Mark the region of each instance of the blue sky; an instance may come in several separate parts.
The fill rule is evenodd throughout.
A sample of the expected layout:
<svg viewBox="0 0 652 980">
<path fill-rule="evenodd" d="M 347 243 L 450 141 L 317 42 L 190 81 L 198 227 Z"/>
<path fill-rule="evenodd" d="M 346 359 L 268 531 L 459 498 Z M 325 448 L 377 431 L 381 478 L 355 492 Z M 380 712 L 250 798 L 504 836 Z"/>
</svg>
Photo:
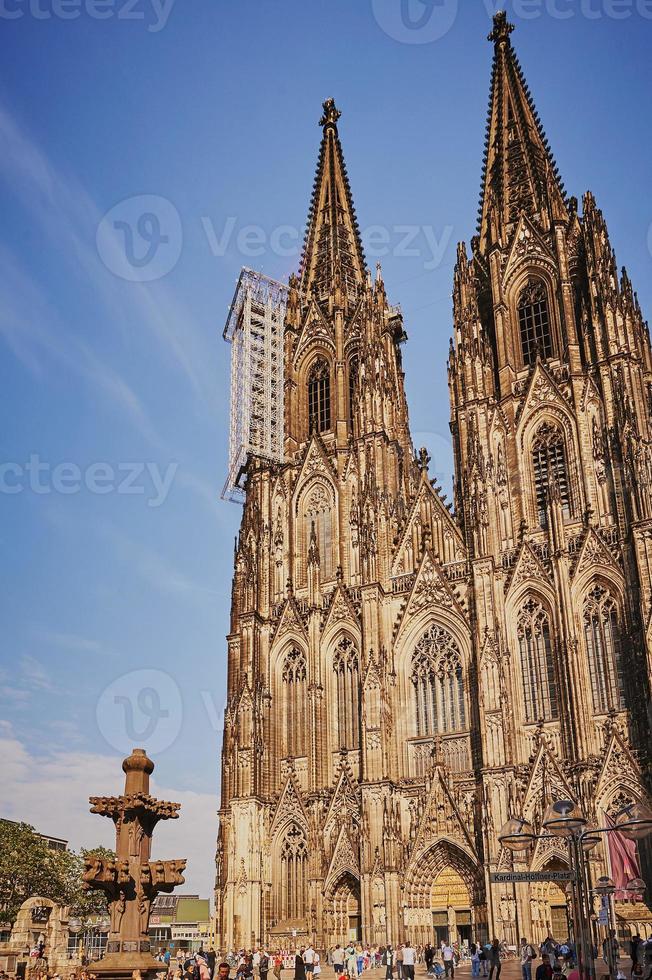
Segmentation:
<svg viewBox="0 0 652 980">
<path fill-rule="evenodd" d="M 332 95 L 343 112 L 340 130 L 361 228 L 372 245 L 369 265 L 380 258 L 390 299 L 402 303 L 409 340 L 404 353 L 414 441 L 431 449 L 434 473 L 449 487 L 451 468 L 445 364 L 451 327 L 451 284 L 456 242 L 474 234 L 491 60 L 489 0 L 267 0 L 0 0 L 0 287 L 3 604 L 4 635 L 0 684 L 6 813 L 81 844 L 108 839 L 108 826 L 84 813 L 87 794 L 118 789 L 123 748 L 143 742 L 157 761 L 158 787 L 182 800 L 185 813 L 172 833 L 161 831 L 158 854 L 192 856 L 189 884 L 207 894 L 211 882 L 233 541 L 241 511 L 218 500 L 226 470 L 229 354 L 220 334 L 239 269 L 248 264 L 282 280 L 296 267 L 318 151 L 321 102 Z M 652 3 L 641 0 L 523 0 L 505 5 L 518 30 L 512 36 L 569 193 L 592 189 L 606 215 L 620 264 L 627 264 L 645 311 L 652 310 L 649 93 L 652 89 Z"/>
</svg>

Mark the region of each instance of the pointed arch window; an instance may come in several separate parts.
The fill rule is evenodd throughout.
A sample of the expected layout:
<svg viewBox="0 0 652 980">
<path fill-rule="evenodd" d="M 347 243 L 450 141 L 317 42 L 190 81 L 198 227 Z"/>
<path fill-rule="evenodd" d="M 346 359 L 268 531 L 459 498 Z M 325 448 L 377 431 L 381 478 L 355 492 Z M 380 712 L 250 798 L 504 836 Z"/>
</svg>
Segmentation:
<svg viewBox="0 0 652 980">
<path fill-rule="evenodd" d="M 466 711 L 462 660 L 458 646 L 449 632 L 437 624 L 432 624 L 416 645 L 413 655 L 411 679 L 415 694 L 416 731 L 418 736 L 459 731 L 466 727 Z"/>
<path fill-rule="evenodd" d="M 303 652 L 293 647 L 286 654 L 283 662 L 281 678 L 282 682 L 281 698 L 282 728 L 282 757 L 300 758 L 306 756 L 306 728 L 305 721 L 307 710 L 307 676 L 306 659 Z"/>
<path fill-rule="evenodd" d="M 553 356 L 553 343 L 549 311 L 548 294 L 545 284 L 540 280 L 532 280 L 524 288 L 520 294 L 518 304 L 518 315 L 523 361 L 525 365 L 532 365 L 538 356 L 545 360 Z"/>
<path fill-rule="evenodd" d="M 353 642 L 347 637 L 343 637 L 337 645 L 333 661 L 336 686 L 335 708 L 337 725 L 338 748 L 359 749 L 360 745 L 360 681 L 358 652 Z"/>
<path fill-rule="evenodd" d="M 560 430 L 545 422 L 537 431 L 533 444 L 532 453 L 537 512 L 540 525 L 545 528 L 547 520 L 548 491 L 558 494 L 564 517 L 571 517 L 571 503 L 564 438 Z"/>
<path fill-rule="evenodd" d="M 617 603 L 606 589 L 597 584 L 585 600 L 583 612 L 585 637 L 588 657 L 594 711 L 598 713 L 608 713 L 611 709 L 622 710 L 625 706 L 625 693 L 622 645 Z"/>
<path fill-rule="evenodd" d="M 305 834 L 297 825 L 293 824 L 286 833 L 280 851 L 281 871 L 280 920 L 305 918 L 307 903 L 307 848 Z"/>
<path fill-rule="evenodd" d="M 522 607 L 518 617 L 517 626 L 526 723 L 558 719 L 559 715 L 557 687 L 549 618 L 547 612 L 537 600 L 530 597 Z"/>
<path fill-rule="evenodd" d="M 309 493 L 303 507 L 303 534 L 300 581 L 305 583 L 309 545 L 314 525 L 319 554 L 321 577 L 322 581 L 330 580 L 334 574 L 333 507 L 332 495 L 326 484 L 318 482 Z"/>
<path fill-rule="evenodd" d="M 309 434 L 327 432 L 331 427 L 330 369 L 327 362 L 323 359 L 318 359 L 311 368 L 308 379 L 308 400 Z"/>
</svg>

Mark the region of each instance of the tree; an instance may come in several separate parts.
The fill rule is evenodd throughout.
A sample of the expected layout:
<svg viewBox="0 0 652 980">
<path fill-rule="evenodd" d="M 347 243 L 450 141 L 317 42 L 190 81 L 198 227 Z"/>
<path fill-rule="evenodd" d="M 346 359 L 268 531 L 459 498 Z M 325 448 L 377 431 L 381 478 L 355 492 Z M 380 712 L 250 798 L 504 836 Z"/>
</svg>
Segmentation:
<svg viewBox="0 0 652 980">
<path fill-rule="evenodd" d="M 46 840 L 27 824 L 0 819 L 0 915 L 3 920 L 13 922 L 23 902 L 33 896 L 41 896 L 50 899 L 60 905 L 69 907 L 72 914 L 86 917 L 93 914 L 103 915 L 107 908 L 104 893 L 88 892 L 83 889 L 82 874 L 84 867 L 84 859 L 90 851 L 82 850 L 80 854 L 67 850 L 57 850 L 49 847 Z M 112 851 L 99 847 L 92 852 L 104 857 L 115 858 Z"/>
</svg>

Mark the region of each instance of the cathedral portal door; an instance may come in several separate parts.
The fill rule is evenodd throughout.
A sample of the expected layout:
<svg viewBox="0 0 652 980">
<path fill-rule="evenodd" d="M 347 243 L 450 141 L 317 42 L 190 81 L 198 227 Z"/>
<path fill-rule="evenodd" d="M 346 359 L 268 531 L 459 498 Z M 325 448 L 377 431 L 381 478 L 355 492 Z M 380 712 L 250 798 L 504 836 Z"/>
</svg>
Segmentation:
<svg viewBox="0 0 652 980">
<path fill-rule="evenodd" d="M 448 943 L 470 941 L 471 937 L 471 903 L 468 890 L 461 877 L 452 867 L 446 867 L 439 874 L 431 887 L 431 907 L 433 927 L 433 938 L 437 948 L 443 941 Z"/>
<path fill-rule="evenodd" d="M 361 940 L 361 905 L 359 884 L 352 875 L 348 874 L 339 881 L 333 895 L 333 923 L 334 933 L 333 938 L 334 942 L 341 942 L 345 944 L 351 941 Z"/>
</svg>

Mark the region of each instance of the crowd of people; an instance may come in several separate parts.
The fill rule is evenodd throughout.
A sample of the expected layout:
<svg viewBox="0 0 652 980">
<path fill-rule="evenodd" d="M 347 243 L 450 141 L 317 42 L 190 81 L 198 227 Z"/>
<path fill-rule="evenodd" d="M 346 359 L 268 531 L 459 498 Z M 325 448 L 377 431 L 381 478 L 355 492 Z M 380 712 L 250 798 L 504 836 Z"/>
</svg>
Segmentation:
<svg viewBox="0 0 652 980">
<path fill-rule="evenodd" d="M 576 945 L 569 939 L 561 943 L 549 936 L 538 946 L 522 937 L 518 947 L 508 947 L 495 938 L 491 943 L 460 943 L 443 941 L 436 947 L 431 944 L 413 946 L 409 941 L 394 946 L 389 944 L 373 948 L 359 943 L 339 944 L 320 953 L 309 943 L 294 950 L 269 951 L 263 948 L 218 953 L 213 949 L 192 951 L 164 949 L 157 957 L 161 967 L 158 980 L 273 980 L 282 980 L 282 972 L 296 980 L 316 980 L 322 972 L 322 965 L 332 968 L 337 980 L 359 980 L 367 970 L 379 970 L 379 980 L 414 980 L 417 966 L 420 974 L 438 980 L 455 980 L 455 972 L 460 965 L 470 966 L 471 976 L 499 980 L 506 959 L 520 962 L 521 980 L 582 980 L 578 967 Z M 615 980 L 652 980 L 652 939 L 644 940 L 634 935 L 624 949 L 612 931 L 603 942 L 601 950 L 594 946 L 592 950 L 593 959 L 603 958 L 605 969 L 597 974 Z M 68 980 L 97 980 L 96 975 L 84 969 L 71 975 Z M 47 974 L 49 980 L 61 980 L 60 974 Z M 0 971 L 0 980 L 14 980 L 7 974 Z M 140 972 L 135 970 L 131 980 L 141 980 Z"/>
<path fill-rule="evenodd" d="M 271 952 L 265 949 L 230 951 L 220 957 L 213 949 L 191 953 L 179 951 L 173 956 L 168 949 L 159 955 L 162 967 L 160 980 L 267 980 L 270 971 L 276 980 L 281 980 L 282 971 L 293 973 L 295 980 L 312 980 L 322 973 L 322 963 L 332 968 L 338 980 L 358 980 L 368 969 L 379 969 L 384 980 L 414 980 L 416 967 L 423 964 L 427 976 L 444 980 L 455 980 L 455 971 L 462 964 L 470 964 L 471 977 L 487 977 L 491 980 L 499 980 L 504 961 L 515 957 L 520 963 L 522 980 L 580 980 L 576 946 L 570 939 L 560 943 L 549 936 L 539 946 L 522 937 L 518 948 L 509 948 L 496 938 L 490 943 L 459 943 L 442 941 L 438 948 L 431 944 L 413 946 L 409 941 L 393 946 L 389 944 L 374 948 L 358 943 L 338 944 L 320 954 L 311 944 L 289 951 Z M 595 960 L 602 953 L 607 975 L 614 980 L 652 980 L 652 940 L 643 941 L 639 936 L 633 936 L 626 950 L 621 947 L 613 932 L 603 942 L 600 952 L 595 946 L 592 952 Z"/>
</svg>

